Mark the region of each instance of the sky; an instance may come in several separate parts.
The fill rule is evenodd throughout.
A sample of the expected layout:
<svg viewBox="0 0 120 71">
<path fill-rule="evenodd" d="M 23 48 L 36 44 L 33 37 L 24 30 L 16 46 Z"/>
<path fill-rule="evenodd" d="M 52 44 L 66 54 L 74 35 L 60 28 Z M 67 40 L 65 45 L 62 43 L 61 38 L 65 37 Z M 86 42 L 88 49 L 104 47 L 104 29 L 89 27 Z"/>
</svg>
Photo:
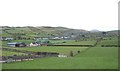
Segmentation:
<svg viewBox="0 0 120 71">
<path fill-rule="evenodd" d="M 71 28 L 76 29 L 81 29 L 88 30 L 97 29 L 101 31 L 117 30 L 118 28 L 118 1 L 120 0 L 0 0 L 0 22 L 1 26 L 51 26 L 55 27 L 59 26 Z"/>
</svg>

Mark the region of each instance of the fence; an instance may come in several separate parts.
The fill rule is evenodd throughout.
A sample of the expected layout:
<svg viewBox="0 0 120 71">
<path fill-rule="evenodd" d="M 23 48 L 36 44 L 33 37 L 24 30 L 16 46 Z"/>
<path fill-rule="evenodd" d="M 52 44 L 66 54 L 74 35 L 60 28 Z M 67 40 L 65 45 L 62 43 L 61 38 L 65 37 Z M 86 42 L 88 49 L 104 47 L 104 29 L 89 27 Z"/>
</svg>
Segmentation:
<svg viewBox="0 0 120 71">
<path fill-rule="evenodd" d="M 0 57 L 0 61 L 6 62 L 6 63 L 10 62 L 19 61 L 29 60 L 37 58 L 51 57 L 58 57 L 59 53 L 55 53 L 47 52 L 35 52 L 31 55 L 30 53 L 30 55 L 26 55 L 16 56 L 2 56 Z"/>
<path fill-rule="evenodd" d="M 47 45 L 50 46 L 72 46 L 83 47 L 94 47 L 94 45 Z"/>
</svg>

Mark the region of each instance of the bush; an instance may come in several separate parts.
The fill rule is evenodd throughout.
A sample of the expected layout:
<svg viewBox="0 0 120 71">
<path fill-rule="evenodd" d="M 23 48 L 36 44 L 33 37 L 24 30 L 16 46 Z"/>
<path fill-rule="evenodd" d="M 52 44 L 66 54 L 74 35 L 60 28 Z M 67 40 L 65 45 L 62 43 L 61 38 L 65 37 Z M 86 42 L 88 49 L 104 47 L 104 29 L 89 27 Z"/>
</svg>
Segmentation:
<svg viewBox="0 0 120 71">
<path fill-rule="evenodd" d="M 73 51 L 70 51 L 70 56 L 73 56 Z"/>
<path fill-rule="evenodd" d="M 76 51 L 79 53 L 80 53 L 80 51 Z"/>
<path fill-rule="evenodd" d="M 67 43 L 65 41 L 61 43 Z"/>
<path fill-rule="evenodd" d="M 118 47 L 118 45 L 101 45 L 101 47 Z"/>
</svg>

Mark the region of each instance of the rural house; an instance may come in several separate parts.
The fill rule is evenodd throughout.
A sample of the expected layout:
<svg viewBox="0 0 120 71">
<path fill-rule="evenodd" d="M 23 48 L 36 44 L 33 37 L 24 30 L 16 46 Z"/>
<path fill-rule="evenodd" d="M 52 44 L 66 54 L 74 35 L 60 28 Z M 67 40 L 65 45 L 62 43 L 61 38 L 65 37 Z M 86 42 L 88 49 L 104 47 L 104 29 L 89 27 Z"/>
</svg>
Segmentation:
<svg viewBox="0 0 120 71">
<path fill-rule="evenodd" d="M 30 46 L 40 46 L 40 44 L 36 42 L 32 42 L 31 44 L 30 42 Z"/>
</svg>

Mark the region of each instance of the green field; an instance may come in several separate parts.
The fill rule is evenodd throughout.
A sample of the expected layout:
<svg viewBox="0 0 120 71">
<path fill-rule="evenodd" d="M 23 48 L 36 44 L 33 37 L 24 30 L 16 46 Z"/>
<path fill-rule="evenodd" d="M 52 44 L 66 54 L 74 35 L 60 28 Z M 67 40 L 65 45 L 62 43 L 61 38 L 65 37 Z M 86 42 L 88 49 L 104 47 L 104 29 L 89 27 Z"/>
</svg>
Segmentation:
<svg viewBox="0 0 120 71">
<path fill-rule="evenodd" d="M 91 40 L 85 41 L 79 41 L 75 42 L 75 40 L 66 40 L 65 42 L 67 43 L 61 43 L 61 45 L 94 45 L 96 41 L 95 40 L 89 41 Z"/>
<path fill-rule="evenodd" d="M 118 45 L 118 38 L 114 38 L 111 40 L 103 40 L 99 42 L 97 46 L 106 45 Z"/>
<path fill-rule="evenodd" d="M 35 59 L 32 61 L 17 62 L 5 64 L 2 65 L 3 69 L 117 69 L 118 67 L 118 48 L 116 47 L 112 47 L 108 48 L 107 46 L 107 48 L 103 47 L 95 47 L 91 48 L 84 52 L 79 54 L 74 57 L 58 58 L 60 57 L 51 57 L 47 58 Z M 67 48 L 63 50 L 68 50 Z M 70 47 L 69 49 L 71 49 Z M 48 48 L 49 50 L 49 47 Z M 46 49 L 47 51 L 47 48 Z"/>
<path fill-rule="evenodd" d="M 20 55 L 27 55 L 23 53 L 14 52 L 2 50 L 2 51 L 0 49 L 0 52 L 3 52 L 0 54 L 0 56 L 7 56 Z"/>
<path fill-rule="evenodd" d="M 64 54 L 69 56 L 71 50 L 72 52 L 73 50 L 74 55 L 75 53 L 76 55 L 77 51 L 81 51 L 81 52 L 85 50 L 85 49 L 89 47 L 68 47 L 54 46 L 38 46 L 40 47 L 36 47 L 22 48 L 14 48 L 12 49 L 24 50 L 38 52 L 56 52 L 62 54 Z"/>
<path fill-rule="evenodd" d="M 11 37 L 15 39 L 11 41 L 2 41 L 0 44 L 1 46 L 2 44 L 2 48 L 8 48 L 20 50 L 22 51 L 23 50 L 37 52 L 56 52 L 65 55 L 67 55 L 67 57 L 51 57 L 41 58 L 37 58 L 31 61 L 14 62 L 10 63 L 3 63 L 2 68 L 5 69 L 117 69 L 118 67 L 118 47 L 114 46 L 109 47 L 109 46 L 106 47 L 102 45 L 118 45 L 118 30 L 108 31 L 104 35 L 102 31 L 98 32 L 93 32 L 85 30 L 79 29 L 74 29 L 62 27 L 52 27 L 48 26 L 38 27 L 33 27 L 29 26 L 23 27 L 13 27 L 3 26 L 2 29 L 2 33 L 0 33 L 1 36 L 4 37 Z M 100 39 L 96 46 L 92 47 L 88 47 L 64 46 L 46 46 L 28 47 L 9 47 L 7 44 L 7 43 L 12 42 L 24 42 L 28 45 L 32 42 L 33 42 L 37 41 L 33 38 L 55 37 L 57 36 L 58 37 L 64 37 L 62 36 L 70 37 L 70 39 L 68 40 L 63 40 L 65 39 L 59 40 L 49 40 L 50 42 L 56 45 L 92 45 L 96 44 L 96 39 Z M 2 54 L 0 54 L 0 56 L 4 56 L 19 55 L 24 55 L 24 53 L 20 53 L 11 51 L 0 50 L 0 52 L 2 52 Z M 72 51 L 74 56 L 72 57 L 70 56 L 70 52 Z M 72 36 L 76 36 L 74 37 L 72 39 Z M 80 51 L 80 53 L 77 52 Z M 73 39 L 75 40 L 72 40 Z"/>
<path fill-rule="evenodd" d="M 69 56 L 64 58 L 60 57 L 54 57 L 38 58 L 31 61 L 16 62 L 10 63 L 6 63 L 2 65 L 3 69 L 117 69 L 118 67 L 118 48 L 116 47 L 101 47 L 101 45 L 117 45 L 118 43 L 118 42 L 117 38 L 112 38 L 112 40 L 106 39 L 108 40 L 102 40 L 99 42 L 98 42 L 97 46 L 93 47 L 83 47 L 67 46 L 47 46 L 31 47 L 21 47 L 23 48 L 17 47 L 13 47 L 10 49 L 24 50 L 28 51 L 41 52 L 56 52 L 65 55 Z M 96 41 L 96 40 L 79 41 L 75 42 L 75 40 L 50 40 L 51 43 L 55 43 L 63 45 L 94 45 Z M 2 56 L 8 56 L 16 54 L 17 55 L 22 55 L 23 53 L 12 52 L 8 51 L 2 51 Z M 12 42 L 24 42 L 28 44 L 34 41 L 35 40 L 15 40 Z M 11 48 L 6 46 L 7 42 L 7 41 L 3 41 L 2 43 L 4 48 Z M 73 51 L 73 57 L 70 56 L 70 52 Z M 76 52 L 81 51 L 79 54 Z M 66 43 L 63 43 L 64 42 Z M 5 46 L 7 47 L 4 47 Z"/>
<path fill-rule="evenodd" d="M 27 44 L 31 44 L 29 43 L 34 42 L 34 40 L 15 40 L 11 42 L 23 42 Z"/>
<path fill-rule="evenodd" d="M 3 41 L 1 42 L 2 46 L 7 46 L 8 41 L 7 43 L 7 41 Z"/>
<path fill-rule="evenodd" d="M 116 40 L 103 40 L 103 42 L 102 40 L 100 44 L 103 45 L 118 45 L 118 41 Z"/>
<path fill-rule="evenodd" d="M 89 41 L 91 40 L 87 41 L 79 41 L 75 42 L 75 40 L 49 40 L 51 44 L 52 43 L 56 45 L 94 45 L 96 41 L 95 40 Z M 30 44 L 31 42 L 35 42 L 35 40 L 14 40 L 10 42 L 23 42 L 27 44 Z M 2 45 L 3 47 L 7 47 L 7 43 L 10 43 L 7 41 L 2 41 Z M 66 43 L 63 43 L 64 42 Z"/>
<path fill-rule="evenodd" d="M 75 42 L 77 41 L 74 40 L 47 40 L 51 42 L 49 43 L 52 43 L 56 45 L 94 45 L 96 42 L 96 40 L 89 40 L 85 41 L 85 40 Z M 111 40 L 110 40 L 106 38 L 108 40 L 102 40 L 99 42 L 98 42 L 97 46 L 106 45 L 118 45 L 118 38 L 113 37 Z M 10 42 L 25 42 L 27 44 L 31 44 L 29 43 L 34 42 L 37 40 L 14 40 Z M 7 43 L 10 43 L 7 41 L 2 41 L 2 46 L 7 46 Z"/>
</svg>

